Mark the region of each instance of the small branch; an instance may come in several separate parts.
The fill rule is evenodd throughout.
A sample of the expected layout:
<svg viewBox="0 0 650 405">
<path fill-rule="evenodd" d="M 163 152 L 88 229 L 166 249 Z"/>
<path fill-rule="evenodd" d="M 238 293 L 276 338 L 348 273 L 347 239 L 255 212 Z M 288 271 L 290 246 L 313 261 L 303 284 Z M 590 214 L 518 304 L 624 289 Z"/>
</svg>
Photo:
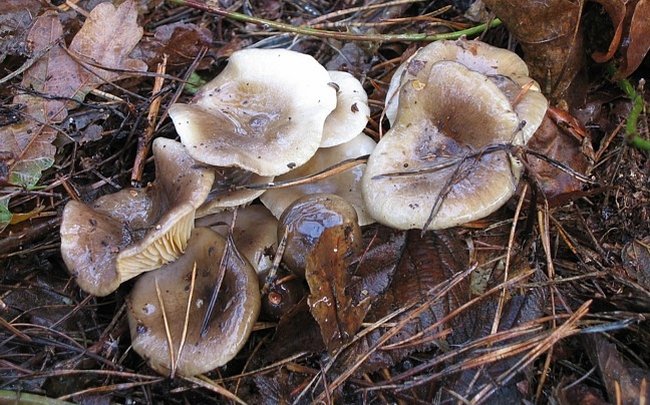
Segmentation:
<svg viewBox="0 0 650 405">
<path fill-rule="evenodd" d="M 284 32 L 289 32 L 302 35 L 324 38 L 334 38 L 340 40 L 377 42 L 429 42 L 447 39 L 457 39 L 463 36 L 471 36 L 476 35 L 501 24 L 500 19 L 495 19 L 488 23 L 479 25 L 471 28 L 450 33 L 430 35 L 425 33 L 387 34 L 357 34 L 349 32 L 342 32 L 322 30 L 313 28 L 306 26 L 295 26 L 288 24 L 256 17 L 246 15 L 241 13 L 228 11 L 220 7 L 214 2 L 209 0 L 205 1 L 195 0 L 170 0 L 170 3 L 181 6 L 185 6 L 219 15 L 232 20 L 254 24 Z"/>
</svg>

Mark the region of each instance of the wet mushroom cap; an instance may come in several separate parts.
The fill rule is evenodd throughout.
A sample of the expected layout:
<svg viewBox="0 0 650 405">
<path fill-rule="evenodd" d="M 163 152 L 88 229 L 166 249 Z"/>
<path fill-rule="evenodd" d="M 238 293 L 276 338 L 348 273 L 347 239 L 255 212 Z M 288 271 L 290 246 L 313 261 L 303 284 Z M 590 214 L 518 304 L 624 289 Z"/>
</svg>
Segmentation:
<svg viewBox="0 0 650 405">
<path fill-rule="evenodd" d="M 278 240 L 282 240 L 283 235 L 287 235 L 286 247 L 282 259 L 283 263 L 296 275 L 304 276 L 307 260 L 323 232 L 327 229 L 335 227 L 343 227 L 346 234 L 352 244 L 362 244 L 362 237 L 355 209 L 344 199 L 334 194 L 316 194 L 302 197 L 291 204 L 282 215 L 279 221 L 278 232 Z"/>
<path fill-rule="evenodd" d="M 278 221 L 264 205 L 252 205 L 238 209 L 236 221 L 232 231 L 235 245 L 240 254 L 248 260 L 258 274 L 268 270 L 272 265 L 272 260 L 277 248 L 277 233 Z M 228 236 L 233 217 L 233 211 L 216 213 L 196 220 L 196 227 L 208 227 L 224 237 Z"/>
<path fill-rule="evenodd" d="M 167 139 L 159 138 L 154 141 L 153 147 L 157 177 L 153 184 L 142 189 L 128 188 L 115 193 L 103 196 L 88 205 L 72 201 L 66 205 L 61 226 L 61 251 L 69 271 L 76 277 L 79 285 L 86 292 L 100 296 L 106 295 L 115 290 L 121 283 L 143 272 L 156 269 L 180 256 L 184 250 L 193 227 L 195 210 L 206 199 L 215 175 L 209 170 L 199 165 L 185 152 L 185 148 L 180 143 Z"/>
<path fill-rule="evenodd" d="M 190 104 L 173 104 L 168 111 L 182 142 L 195 159 L 213 166 L 226 167 L 238 167 L 265 176 L 273 176 L 285 173 L 309 160 L 321 143 L 325 119 L 336 106 L 336 91 L 329 83 L 331 79 L 326 70 L 311 56 L 283 49 L 250 49 L 234 52 L 223 72 L 203 87 Z"/>
<path fill-rule="evenodd" d="M 361 226 L 375 222 L 367 212 L 361 193 L 361 180 L 366 164 L 361 164 L 345 171 L 320 180 L 297 186 L 267 190 L 260 198 L 262 202 L 278 219 L 288 206 L 299 198 L 306 195 L 324 193 L 335 194 L 343 198 L 351 204 L 357 212 L 359 222 Z M 376 145 L 375 141 L 364 134 L 360 134 L 346 143 L 329 148 L 320 148 L 308 162 L 296 169 L 275 179 L 276 181 L 283 181 L 315 174 L 348 159 L 352 159 L 372 153 Z"/>
<path fill-rule="evenodd" d="M 367 124 L 370 114 L 370 110 L 368 106 L 368 97 L 360 82 L 354 76 L 349 73 L 340 71 L 329 71 L 332 82 L 337 86 L 337 102 L 335 110 L 330 113 L 325 121 L 323 133 L 323 137 L 321 141 L 321 147 L 330 147 L 342 144 L 351 140 L 363 131 Z"/>
<path fill-rule="evenodd" d="M 521 165 L 503 150 L 495 150 L 462 160 L 489 145 L 508 144 L 520 128 L 520 121 L 508 99 L 489 78 L 456 62 L 444 61 L 433 65 L 426 83 L 415 79 L 405 84 L 400 92 L 399 109 L 395 124 L 380 141 L 369 159 L 362 183 L 363 194 L 369 212 L 379 222 L 398 229 L 423 228 L 438 198 L 442 202 L 428 229 L 440 229 L 458 225 L 486 216 L 497 209 L 513 194 L 520 175 Z M 405 171 L 412 173 L 408 175 L 394 175 Z M 420 172 L 438 166 L 436 170 Z"/>
<path fill-rule="evenodd" d="M 408 82 L 415 79 L 423 81 L 430 75 L 431 67 L 441 61 L 454 61 L 462 64 L 470 70 L 489 76 L 495 75 L 508 77 L 518 85 L 520 90 L 525 86 L 531 86 L 526 92 L 525 97 L 542 98 L 543 112 L 546 108 L 546 101 L 541 95 L 539 85 L 529 77 L 529 71 L 524 61 L 516 54 L 510 51 L 490 45 L 480 41 L 461 38 L 457 40 L 447 40 L 437 41 L 421 48 L 396 70 L 393 76 L 387 93 L 385 105 L 385 114 L 391 123 L 395 122 L 399 101 L 399 90 Z M 529 127 L 537 128 L 540 124 L 544 114 L 542 112 L 541 116 L 533 115 L 521 118 L 527 122 Z M 525 141 L 532 137 L 531 133 Z"/>
<path fill-rule="evenodd" d="M 191 376 L 207 372 L 225 364 L 235 356 L 246 342 L 259 313 L 261 303 L 257 276 L 249 263 L 235 254 L 230 254 L 224 269 L 220 269 L 221 258 L 227 243 L 223 237 L 206 228 L 195 228 L 186 251 L 177 261 L 168 264 L 157 271 L 148 273 L 138 279 L 128 298 L 128 316 L 133 348 L 147 361 L 151 368 L 164 375 L 170 375 L 172 370 L 169 346 L 163 318 L 163 305 L 169 326 L 177 375 Z M 201 326 L 213 291 L 213 287 L 221 270 L 225 270 L 214 310 L 205 335 L 201 337 Z M 178 357 L 190 292 L 193 296 L 190 305 L 186 341 Z M 190 287 L 193 268 L 196 263 L 196 277 L 194 291 Z M 160 292 L 160 300 L 156 289 L 156 284 Z"/>
</svg>

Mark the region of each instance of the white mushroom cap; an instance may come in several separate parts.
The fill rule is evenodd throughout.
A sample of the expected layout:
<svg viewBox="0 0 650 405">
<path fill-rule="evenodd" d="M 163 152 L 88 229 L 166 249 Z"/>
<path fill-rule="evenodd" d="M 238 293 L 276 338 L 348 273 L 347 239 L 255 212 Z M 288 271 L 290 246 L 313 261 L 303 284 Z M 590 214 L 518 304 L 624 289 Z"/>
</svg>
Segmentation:
<svg viewBox="0 0 650 405">
<path fill-rule="evenodd" d="M 520 121 L 509 100 L 496 85 L 483 74 L 468 69 L 458 62 L 443 61 L 432 65 L 426 81 L 415 79 L 406 83 L 400 91 L 399 108 L 395 124 L 380 141 L 369 159 L 362 183 L 363 195 L 370 214 L 379 222 L 398 229 L 424 228 L 437 198 L 441 197 L 441 206 L 427 229 L 439 229 L 454 226 L 484 217 L 497 209 L 513 194 L 520 175 L 521 166 L 503 151 L 493 151 L 462 161 L 462 157 L 479 151 L 487 145 L 509 143 L 519 129 Z M 384 176 L 393 173 L 421 171 L 445 164 L 450 164 L 438 170 L 403 176 Z"/>
<path fill-rule="evenodd" d="M 278 243 L 277 236 L 278 221 L 267 208 L 258 204 L 237 209 L 236 221 L 232 231 L 235 245 L 240 254 L 248 260 L 258 274 L 268 271 L 272 265 L 272 256 L 276 253 Z M 229 234 L 234 212 L 224 211 L 207 216 L 196 220 L 196 227 L 208 227 L 226 238 Z"/>
<path fill-rule="evenodd" d="M 133 349 L 144 358 L 153 369 L 164 375 L 170 375 L 174 363 L 176 374 L 184 376 L 191 376 L 209 371 L 223 365 L 232 359 L 246 343 L 259 314 L 261 303 L 258 278 L 250 264 L 235 253 L 228 256 L 223 269 L 220 264 L 227 242 L 223 237 L 206 228 L 195 228 L 186 252 L 177 260 L 154 272 L 147 273 L 137 280 L 128 298 L 128 316 Z M 201 329 L 216 281 L 223 273 L 223 279 L 205 335 L 201 335 Z M 186 340 L 181 352 L 180 343 L 182 339 L 190 292 L 192 297 L 187 325 Z M 190 288 L 194 265 L 196 269 L 194 289 Z M 169 338 L 171 338 L 174 360 L 170 356 Z M 168 325 L 169 336 L 163 317 L 163 305 Z"/>
<path fill-rule="evenodd" d="M 330 79 L 338 87 L 337 96 L 337 104 L 335 110 L 330 113 L 325 122 L 321 147 L 332 147 L 349 141 L 361 133 L 366 126 L 370 115 L 370 110 L 368 104 L 368 97 L 360 82 L 354 76 L 349 73 L 340 71 L 329 71 Z"/>
<path fill-rule="evenodd" d="M 273 176 L 262 176 L 241 169 L 233 168 L 214 168 L 215 180 L 209 195 L 206 200 L 196 211 L 196 217 L 199 218 L 212 214 L 224 211 L 224 210 L 248 204 L 265 192 L 265 190 L 247 189 L 232 190 L 232 186 L 239 186 L 249 184 L 259 184 L 271 182 L 274 178 Z"/>
<path fill-rule="evenodd" d="M 234 52 L 223 72 L 203 87 L 190 104 L 173 104 L 168 111 L 182 142 L 196 160 L 218 167 L 238 167 L 265 176 L 273 176 L 285 173 L 309 160 L 320 145 L 325 119 L 336 106 L 336 90 L 328 84 L 331 80 L 326 70 L 311 56 L 283 49 L 250 49 Z"/>
<path fill-rule="evenodd" d="M 454 41 L 450 40 L 436 41 L 420 49 L 405 62 L 397 68 L 393 76 L 387 93 L 385 105 L 385 114 L 391 124 L 395 123 L 399 100 L 397 95 L 401 87 L 409 81 L 417 78 L 424 82 L 429 75 L 431 67 L 438 62 L 446 60 L 460 63 L 469 69 L 489 76 L 494 75 L 508 76 L 520 86 L 531 86 L 527 93 L 538 93 L 540 89 L 538 84 L 528 76 L 529 72 L 528 68 L 523 60 L 513 52 L 487 44 L 477 40 L 469 40 L 462 38 Z M 544 115 L 537 121 L 527 121 L 530 127 L 538 128 Z"/>
<path fill-rule="evenodd" d="M 260 198 L 262 202 L 278 219 L 288 206 L 298 199 L 306 195 L 322 193 L 335 194 L 343 198 L 355 208 L 360 225 L 366 225 L 375 222 L 367 212 L 361 193 L 361 180 L 366 165 L 358 165 L 344 172 L 316 181 L 307 184 L 290 187 L 267 190 Z M 315 174 L 344 160 L 355 158 L 372 153 L 376 145 L 375 141 L 364 134 L 359 134 L 349 142 L 330 148 L 321 148 L 316 153 L 306 164 L 276 179 L 277 182 Z"/>
<path fill-rule="evenodd" d="M 69 271 L 75 276 L 80 287 L 91 294 L 102 296 L 112 292 L 123 282 L 143 272 L 153 270 L 177 258 L 184 251 L 194 225 L 194 214 L 197 207 L 201 205 L 209 193 L 215 174 L 209 169 L 199 166 L 187 153 L 180 143 L 168 139 L 158 138 L 153 144 L 157 178 L 153 184 L 144 189 L 125 189 L 113 194 L 102 196 L 89 206 L 72 201 L 67 204 L 64 210 L 61 228 L 61 251 Z"/>
</svg>

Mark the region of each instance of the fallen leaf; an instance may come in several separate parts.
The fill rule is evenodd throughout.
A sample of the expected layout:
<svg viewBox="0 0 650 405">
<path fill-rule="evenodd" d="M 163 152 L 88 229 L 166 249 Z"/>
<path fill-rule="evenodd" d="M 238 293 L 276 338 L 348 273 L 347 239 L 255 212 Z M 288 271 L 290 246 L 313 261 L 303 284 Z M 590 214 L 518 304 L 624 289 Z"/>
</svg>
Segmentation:
<svg viewBox="0 0 650 405">
<path fill-rule="evenodd" d="M 590 138 L 585 136 L 587 132 L 573 117 L 562 111 L 551 108 L 550 111 L 557 111 L 559 119 L 549 112 L 544 118 L 540 126 L 527 145 L 528 149 L 540 153 L 584 176 L 591 167 L 594 158 Z M 528 160 L 533 173 L 540 182 L 545 197 L 550 200 L 557 199 L 561 204 L 563 196 L 582 189 L 584 184 L 573 175 L 562 170 L 548 162 L 532 155 L 528 155 Z M 571 123 L 580 127 L 575 130 L 571 128 Z"/>
<path fill-rule="evenodd" d="M 44 171 L 53 165 L 56 149 L 52 144 L 57 134 L 55 127 L 67 117 L 68 109 L 75 108 L 91 90 L 108 81 L 114 80 L 125 74 L 114 70 L 127 70 L 129 74 L 147 69 L 143 61 L 128 58 L 129 54 L 142 35 L 142 28 L 137 25 L 137 13 L 133 1 L 126 1 L 116 8 L 109 3 L 102 3 L 94 9 L 81 29 L 75 36 L 69 50 L 80 60 L 94 65 L 82 65 L 70 56 L 63 46 L 63 28 L 55 11 L 47 11 L 36 20 L 27 37 L 28 42 L 33 45 L 32 53 L 37 60 L 23 75 L 22 86 L 24 92 L 15 96 L 13 101 L 14 105 L 24 105 L 22 113 L 23 121 L 0 128 L 0 154 L 6 167 L 6 183 L 30 189 L 36 185 Z"/>
<path fill-rule="evenodd" d="M 622 50 L 625 55 L 622 66 L 617 74 L 622 77 L 628 77 L 639 67 L 650 48 L 650 0 L 640 0 L 635 7 L 630 26 L 629 36 L 622 41 L 624 45 Z"/>
<path fill-rule="evenodd" d="M 145 37 L 135 49 L 131 55 L 138 55 L 140 59 L 146 60 L 149 67 L 153 68 L 162 61 L 163 55 L 168 55 L 167 65 L 169 70 L 184 67 L 194 59 L 202 47 L 209 47 L 212 43 L 212 34 L 208 29 L 200 27 L 192 23 L 180 22 L 163 25 L 156 28 L 153 37 Z M 209 62 L 203 61 L 204 65 Z"/>
<path fill-rule="evenodd" d="M 35 0 L 3 0 L 2 13 L 0 13 L 0 34 L 3 38 L 0 42 L 0 63 L 2 63 L 7 55 L 22 55 L 27 53 L 26 40 L 28 29 L 31 25 L 34 16 L 37 15 L 41 7 L 40 1 Z"/>
<path fill-rule="evenodd" d="M 314 248 L 307 258 L 305 277 L 310 289 L 308 300 L 310 311 L 320 327 L 322 337 L 329 352 L 334 353 L 344 344 L 350 341 L 360 327 L 369 307 L 370 301 L 368 297 L 353 297 L 350 293 L 351 274 L 349 272 L 352 262 L 359 256 L 358 243 L 352 240 L 352 235 L 347 226 L 328 227 L 324 230 Z"/>
<path fill-rule="evenodd" d="M 542 91 L 553 100 L 563 99 L 567 96 L 569 87 L 572 83 L 583 66 L 584 52 L 582 40 L 583 35 L 579 24 L 582 11 L 582 2 L 566 0 L 549 0 L 539 1 L 517 0 L 484 0 L 485 4 L 502 20 L 509 30 L 521 45 L 524 51 L 524 58 L 529 67 L 531 76 L 542 85 Z"/>
<path fill-rule="evenodd" d="M 621 256 L 624 267 L 628 275 L 634 280 L 645 288 L 650 290 L 650 237 L 645 237 L 643 240 L 636 239 L 628 243 L 622 250 Z"/>
</svg>

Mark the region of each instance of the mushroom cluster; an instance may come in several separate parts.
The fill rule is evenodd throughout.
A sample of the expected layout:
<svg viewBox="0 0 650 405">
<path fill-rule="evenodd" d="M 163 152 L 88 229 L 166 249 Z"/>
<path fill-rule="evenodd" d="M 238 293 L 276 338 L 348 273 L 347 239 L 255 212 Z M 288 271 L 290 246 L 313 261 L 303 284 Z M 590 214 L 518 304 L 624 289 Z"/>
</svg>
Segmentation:
<svg viewBox="0 0 650 405">
<path fill-rule="evenodd" d="M 308 175 L 344 160 L 370 154 L 376 143 L 361 133 L 369 117 L 366 93 L 357 79 L 345 72 L 329 72 L 312 57 L 294 51 L 253 49 L 235 52 L 220 75 L 203 87 L 188 104 L 173 104 L 169 112 L 182 142 L 159 138 L 152 144 L 157 179 L 143 189 L 129 188 L 102 197 L 88 204 L 70 200 L 64 209 L 61 230 L 61 253 L 68 269 L 83 290 L 93 295 L 104 296 L 113 292 L 124 282 L 140 275 L 127 299 L 129 322 L 134 349 L 157 371 L 166 375 L 192 375 L 205 372 L 224 364 L 234 357 L 247 339 L 260 311 L 260 290 L 258 278 L 269 271 L 278 243 L 278 218 L 287 206 L 307 193 L 338 192 L 351 200 L 358 212 L 365 213 L 359 188 L 364 167 L 358 165 L 347 172 L 314 183 L 307 188 L 277 190 L 280 200 L 273 203 L 273 214 L 261 204 L 240 208 L 235 216 L 228 208 L 243 207 L 264 193 L 264 188 L 247 188 L 246 185 L 269 183 L 277 176 L 287 179 Z M 352 217 L 358 227 L 356 211 Z"/>
<path fill-rule="evenodd" d="M 516 54 L 481 42 L 462 39 L 455 41 L 438 41 L 420 49 L 395 72 L 387 95 L 385 112 L 392 126 L 380 141 L 369 158 L 362 182 L 363 197 L 370 215 L 379 222 L 398 229 L 440 229 L 459 225 L 488 215 L 496 210 L 514 194 L 523 166 L 508 150 L 508 145 L 523 145 L 530 139 L 542 120 L 547 108 L 547 102 L 537 83 L 528 76 L 528 68 Z"/>
</svg>

